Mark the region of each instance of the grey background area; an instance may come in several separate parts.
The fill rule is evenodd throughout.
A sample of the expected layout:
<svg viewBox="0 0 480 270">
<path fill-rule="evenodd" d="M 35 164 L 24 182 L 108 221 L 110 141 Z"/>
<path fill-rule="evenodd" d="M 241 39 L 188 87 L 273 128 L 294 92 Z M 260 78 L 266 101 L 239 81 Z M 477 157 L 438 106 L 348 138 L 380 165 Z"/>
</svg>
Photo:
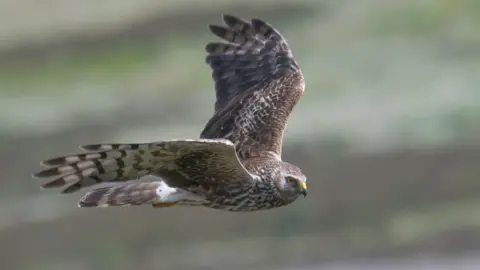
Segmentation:
<svg viewBox="0 0 480 270">
<path fill-rule="evenodd" d="M 127 270 L 134 269 L 350 269 L 474 269 L 478 263 L 480 243 L 480 75 L 480 6 L 478 1 L 458 0 L 387 1 L 379 0 L 220 1 L 94 0 L 72 1 L 0 0 L 0 265 L 2 269 L 103 269 Z M 286 128 L 283 159 L 300 166 L 308 177 L 309 196 L 285 208 L 255 213 L 231 213 L 199 208 L 154 209 L 149 207 L 98 209 L 78 209 L 75 204 L 84 192 L 63 196 L 52 190 L 40 190 L 41 183 L 29 176 L 39 168 L 39 160 L 78 151 L 77 145 L 100 142 L 143 142 L 176 138 L 196 138 L 213 111 L 214 95 L 211 72 L 204 62 L 204 45 L 216 38 L 207 31 L 207 23 L 221 23 L 221 13 L 231 13 L 244 18 L 259 17 L 276 26 L 287 39 L 306 77 L 306 94 L 295 108 Z"/>
</svg>

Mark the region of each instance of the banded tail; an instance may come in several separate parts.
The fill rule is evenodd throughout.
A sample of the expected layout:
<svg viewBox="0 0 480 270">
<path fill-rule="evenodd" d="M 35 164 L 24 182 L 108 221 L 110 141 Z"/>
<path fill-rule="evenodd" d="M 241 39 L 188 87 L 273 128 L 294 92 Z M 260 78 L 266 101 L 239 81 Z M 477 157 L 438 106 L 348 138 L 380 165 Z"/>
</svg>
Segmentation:
<svg viewBox="0 0 480 270">
<path fill-rule="evenodd" d="M 78 203 L 78 207 L 105 207 L 112 206 L 152 204 L 158 203 L 159 199 L 157 189 L 161 186 L 161 182 L 155 182 L 141 183 L 135 182 L 137 183 L 129 183 L 94 189 L 83 196 Z"/>
</svg>

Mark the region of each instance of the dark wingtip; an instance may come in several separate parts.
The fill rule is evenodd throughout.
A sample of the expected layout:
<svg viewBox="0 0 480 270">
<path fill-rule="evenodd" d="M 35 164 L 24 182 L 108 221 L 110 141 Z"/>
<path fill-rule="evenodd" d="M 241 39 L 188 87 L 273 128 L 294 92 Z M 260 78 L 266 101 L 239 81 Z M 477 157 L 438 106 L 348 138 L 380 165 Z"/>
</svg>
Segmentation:
<svg viewBox="0 0 480 270">
<path fill-rule="evenodd" d="M 222 26 L 216 25 L 209 25 L 209 28 L 212 33 L 217 36 L 221 38 L 223 38 L 227 32 L 228 30 L 228 29 Z"/>
<path fill-rule="evenodd" d="M 43 189 L 48 189 L 61 187 L 65 185 L 66 183 L 63 178 L 59 178 L 45 183 L 40 187 Z"/>
<path fill-rule="evenodd" d="M 215 43 L 211 42 L 205 45 L 205 50 L 208 54 L 209 53 L 213 52 L 215 47 Z"/>
<path fill-rule="evenodd" d="M 208 24 L 207 26 L 210 31 L 213 32 L 214 32 L 214 29 L 218 27 L 220 27 L 220 26 L 213 24 Z"/>
<path fill-rule="evenodd" d="M 264 30 L 270 31 L 274 29 L 269 23 L 261 19 L 257 18 L 254 18 L 250 20 L 252 24 L 255 29 L 260 29 L 264 28 Z"/>
<path fill-rule="evenodd" d="M 56 166 L 64 164 L 65 160 L 65 157 L 56 157 L 54 158 L 48 159 L 41 162 L 41 166 L 48 167 Z"/>
<path fill-rule="evenodd" d="M 229 14 L 224 14 L 222 15 L 222 19 L 227 25 L 231 26 L 230 25 L 234 24 L 241 19 L 237 17 Z"/>
<path fill-rule="evenodd" d="M 270 25 L 267 22 L 261 19 L 257 18 L 252 18 L 251 20 L 252 24 L 265 25 Z"/>
<path fill-rule="evenodd" d="M 81 145 L 77 146 L 82 150 L 89 151 L 96 151 L 100 149 L 102 145 L 100 144 L 87 144 L 85 145 Z"/>
<path fill-rule="evenodd" d="M 47 178 L 50 177 L 58 175 L 58 171 L 57 168 L 52 168 L 44 170 L 32 174 L 32 178 L 39 179 Z"/>
</svg>

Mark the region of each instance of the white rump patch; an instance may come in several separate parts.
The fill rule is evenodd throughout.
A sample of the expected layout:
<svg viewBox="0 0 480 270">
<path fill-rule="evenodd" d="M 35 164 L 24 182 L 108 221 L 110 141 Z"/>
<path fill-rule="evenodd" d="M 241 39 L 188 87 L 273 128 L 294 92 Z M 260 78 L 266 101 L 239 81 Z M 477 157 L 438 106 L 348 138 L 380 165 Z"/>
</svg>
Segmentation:
<svg viewBox="0 0 480 270">
<path fill-rule="evenodd" d="M 156 193 L 160 202 L 172 202 L 179 198 L 172 198 L 176 196 L 173 196 L 178 193 L 176 188 L 172 188 L 168 186 L 165 182 L 162 181 L 157 183 L 159 184 L 156 190 Z"/>
</svg>

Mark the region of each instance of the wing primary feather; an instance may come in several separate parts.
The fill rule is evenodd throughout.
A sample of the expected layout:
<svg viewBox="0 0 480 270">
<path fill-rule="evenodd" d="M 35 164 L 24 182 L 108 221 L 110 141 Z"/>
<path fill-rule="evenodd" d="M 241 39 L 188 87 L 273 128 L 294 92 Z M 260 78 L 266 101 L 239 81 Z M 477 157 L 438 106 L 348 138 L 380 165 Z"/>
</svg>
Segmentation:
<svg viewBox="0 0 480 270">
<path fill-rule="evenodd" d="M 55 188 L 67 186 L 61 193 L 71 193 L 85 187 L 105 182 L 119 182 L 137 179 L 146 175 L 163 171 L 165 176 L 172 175 L 168 172 L 175 172 L 182 177 L 183 183 L 198 184 L 198 181 L 208 181 L 207 175 L 211 175 L 213 179 L 227 179 L 231 181 L 249 181 L 253 178 L 245 169 L 236 156 L 233 144 L 226 140 L 210 140 L 202 139 L 198 140 L 175 140 L 142 144 L 94 144 L 84 147 L 97 152 L 91 152 L 50 159 L 44 162 L 50 166 L 34 174 L 34 178 L 49 180 L 41 186 L 45 188 Z M 223 171 L 226 167 L 228 171 Z"/>
<path fill-rule="evenodd" d="M 206 61 L 212 70 L 212 77 L 215 86 L 216 98 L 213 116 L 206 124 L 200 135 L 201 138 L 222 138 L 231 140 L 236 145 L 238 154 L 244 155 L 262 149 L 267 152 L 272 152 L 279 156 L 285 124 L 294 106 L 303 94 L 304 88 L 303 76 L 286 41 L 279 31 L 267 22 L 256 18 L 247 21 L 231 15 L 225 14 L 222 19 L 226 26 L 211 25 L 210 29 L 214 35 L 221 38 L 223 42 L 211 42 L 206 45 Z M 273 133 L 266 130 L 273 130 Z"/>
</svg>

